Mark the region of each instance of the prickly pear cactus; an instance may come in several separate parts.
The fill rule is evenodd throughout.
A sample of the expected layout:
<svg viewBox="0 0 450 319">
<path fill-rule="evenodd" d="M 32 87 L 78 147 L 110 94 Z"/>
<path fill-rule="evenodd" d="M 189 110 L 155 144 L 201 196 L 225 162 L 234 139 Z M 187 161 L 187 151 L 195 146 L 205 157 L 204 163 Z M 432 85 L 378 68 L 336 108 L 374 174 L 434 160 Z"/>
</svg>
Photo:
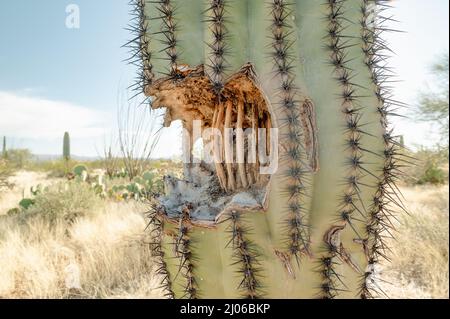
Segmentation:
<svg viewBox="0 0 450 319">
<path fill-rule="evenodd" d="M 170 176 L 164 177 L 166 195 L 157 199 L 149 215 L 153 226 L 153 248 L 160 261 L 159 272 L 169 297 L 182 298 L 372 298 L 383 294 L 377 283 L 375 265 L 389 253 L 384 241 L 392 234 L 392 209 L 403 206 L 395 184 L 402 161 L 395 138 L 388 129 L 388 115 L 400 104 L 392 99 L 387 83 L 390 73 L 385 64 L 389 51 L 382 36 L 387 29 L 383 24 L 391 18 L 384 13 L 388 6 L 386 1 L 356 0 L 163 0 L 157 1 L 133 0 L 135 39 L 129 43 L 132 53 L 131 62 L 139 65 L 140 76 L 135 88 L 149 96 L 152 109 L 166 108 L 165 127 L 180 119 L 188 135 L 184 180 L 178 180 Z M 214 164 L 194 161 L 190 147 L 196 142 L 195 132 L 211 130 L 227 135 L 231 128 L 231 145 L 220 145 L 218 136 L 202 136 L 204 142 L 211 142 Z M 278 160 L 275 171 L 263 170 Z M 254 145 L 259 145 L 259 152 L 250 151 Z"/>
</svg>

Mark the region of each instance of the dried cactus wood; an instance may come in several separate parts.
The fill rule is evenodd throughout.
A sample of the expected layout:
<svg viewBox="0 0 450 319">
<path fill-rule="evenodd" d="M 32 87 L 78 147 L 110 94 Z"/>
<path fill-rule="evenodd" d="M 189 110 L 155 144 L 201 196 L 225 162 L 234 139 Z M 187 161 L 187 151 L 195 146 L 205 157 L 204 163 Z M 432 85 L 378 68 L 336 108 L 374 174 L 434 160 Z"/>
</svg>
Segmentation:
<svg viewBox="0 0 450 319">
<path fill-rule="evenodd" d="M 151 97 L 151 108 L 166 108 L 165 126 L 180 119 L 188 131 L 193 132 L 192 120 L 201 120 L 203 129 L 216 128 L 222 132 L 227 128 L 258 128 L 245 141 L 236 133 L 236 143 L 248 151 L 250 143 L 262 144 L 269 152 L 275 145 L 257 133 L 263 129 L 278 128 L 278 170 L 272 175 L 261 174 L 262 154 L 245 155 L 232 153 L 230 148 L 216 149 L 216 153 L 230 159 L 240 157 L 241 162 L 224 161 L 210 165 L 187 165 L 184 181 L 166 177 L 166 196 L 159 198 L 150 214 L 154 238 L 153 246 L 160 262 L 159 270 L 169 297 L 182 298 L 372 298 L 383 294 L 377 284 L 375 265 L 389 254 L 384 239 L 392 235 L 393 205 L 403 207 L 395 182 L 403 162 L 395 139 L 388 127 L 388 116 L 401 104 L 391 99 L 388 83 L 390 74 L 386 61 L 390 51 L 382 37 L 387 28 L 382 24 L 389 20 L 387 1 L 353 0 L 238 0 L 164 0 L 156 1 L 133 0 L 135 40 L 129 43 L 133 54 L 131 62 L 140 65 L 140 77 L 135 89 Z"/>
</svg>

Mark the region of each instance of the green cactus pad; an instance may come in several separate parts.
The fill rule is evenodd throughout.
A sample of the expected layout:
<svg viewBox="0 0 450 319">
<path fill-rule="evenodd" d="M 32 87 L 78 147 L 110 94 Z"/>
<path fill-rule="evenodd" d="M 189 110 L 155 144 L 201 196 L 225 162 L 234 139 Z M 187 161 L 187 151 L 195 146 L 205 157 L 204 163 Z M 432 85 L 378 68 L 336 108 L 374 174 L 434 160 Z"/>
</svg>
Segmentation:
<svg viewBox="0 0 450 319">
<path fill-rule="evenodd" d="M 88 172 L 88 168 L 84 165 L 78 165 L 73 168 L 73 172 L 76 176 L 81 177 L 83 174 L 83 172 Z"/>
</svg>

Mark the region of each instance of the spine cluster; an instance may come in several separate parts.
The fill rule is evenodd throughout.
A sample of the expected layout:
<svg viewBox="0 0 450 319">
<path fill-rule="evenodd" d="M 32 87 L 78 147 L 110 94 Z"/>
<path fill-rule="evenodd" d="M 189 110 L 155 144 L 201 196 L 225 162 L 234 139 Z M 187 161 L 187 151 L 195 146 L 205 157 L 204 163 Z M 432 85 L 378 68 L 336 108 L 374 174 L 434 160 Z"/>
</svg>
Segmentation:
<svg viewBox="0 0 450 319">
<path fill-rule="evenodd" d="M 344 34 L 344 26 L 345 20 L 344 4 L 345 0 L 327 0 L 328 12 L 326 18 L 328 22 L 327 33 L 328 42 L 327 47 L 330 58 L 330 63 L 334 70 L 334 78 L 339 83 L 341 90 L 340 96 L 341 104 L 341 111 L 345 119 L 345 142 L 347 158 L 345 164 L 347 171 L 343 182 L 345 187 L 338 210 L 338 220 L 353 230 L 357 240 L 362 240 L 361 234 L 356 230 L 355 221 L 366 222 L 367 211 L 361 196 L 361 188 L 364 184 L 361 180 L 364 174 L 376 177 L 366 166 L 363 160 L 363 155 L 369 151 L 362 146 L 361 140 L 364 133 L 361 123 L 361 106 L 358 100 L 357 89 L 358 85 L 352 82 L 353 72 L 349 65 L 349 60 L 346 53 L 347 49 L 357 45 L 350 42 L 350 38 Z M 334 298 L 338 292 L 337 281 L 342 281 L 336 271 L 324 271 L 322 292 L 325 298 Z M 345 259 L 339 248 L 332 244 L 327 243 L 328 257 L 335 261 L 337 256 L 340 260 Z M 323 269 L 328 269 L 333 266 L 333 262 L 328 262 L 328 258 L 324 258 Z"/>
<path fill-rule="evenodd" d="M 153 72 L 152 55 L 150 48 L 150 41 L 149 34 L 150 36 L 149 20 L 145 13 L 145 7 L 146 3 L 145 0 L 131 0 L 130 5 L 132 8 L 131 13 L 131 21 L 127 29 L 135 36 L 131 40 L 124 45 L 124 47 L 128 47 L 130 51 L 130 58 L 126 59 L 129 63 L 137 67 L 138 72 L 135 84 L 130 87 L 135 93 L 135 96 L 142 94 L 144 91 L 146 86 L 151 85 L 155 77 Z"/>
<path fill-rule="evenodd" d="M 227 0 L 209 0 L 210 4 L 207 13 L 206 21 L 209 25 L 210 32 L 212 33 L 212 42 L 208 44 L 211 51 L 209 58 L 209 68 L 211 72 L 210 76 L 212 81 L 214 90 L 216 94 L 220 95 L 220 94 L 224 88 L 225 82 L 225 72 L 227 68 L 225 55 L 228 53 L 228 49 L 226 41 L 228 37 L 228 32 L 227 32 L 225 15 L 226 11 Z"/>
<path fill-rule="evenodd" d="M 164 50 L 167 56 L 167 58 L 170 64 L 170 70 L 168 75 L 176 79 L 179 75 L 177 62 L 178 58 L 177 47 L 177 40 L 176 36 L 177 26 L 174 16 L 175 10 L 172 4 L 171 0 L 161 0 L 157 2 L 159 3 L 158 10 L 160 13 L 160 18 L 162 21 L 161 32 L 164 36 L 162 40 L 161 40 L 164 46 Z"/>
<path fill-rule="evenodd" d="M 292 53 L 292 48 L 295 43 L 288 38 L 290 33 L 290 26 L 287 19 L 292 15 L 292 11 L 289 7 L 290 4 L 283 0 L 273 0 L 270 5 L 272 20 L 271 29 L 272 49 L 271 56 L 274 66 L 275 73 L 281 79 L 281 86 L 279 89 L 279 94 L 280 100 L 279 105 L 285 117 L 284 124 L 287 129 L 287 133 L 284 137 L 287 141 L 285 154 L 283 154 L 283 161 L 287 163 L 288 168 L 285 174 L 288 180 L 288 185 L 286 191 L 289 197 L 287 208 L 289 212 L 288 220 L 285 221 L 286 228 L 286 241 L 289 253 L 299 262 L 300 255 L 309 249 L 309 236 L 306 223 L 304 220 L 304 208 L 302 204 L 302 198 L 305 194 L 306 166 L 303 161 L 304 155 L 304 150 L 302 146 L 302 135 L 299 100 L 297 100 L 298 90 L 295 85 L 295 69 L 294 65 L 295 57 Z"/>
<path fill-rule="evenodd" d="M 157 265 L 155 273 L 161 277 L 161 287 L 165 292 L 164 296 L 170 299 L 174 299 L 174 294 L 172 290 L 172 283 L 170 279 L 170 276 L 167 270 L 167 265 L 165 261 L 165 254 L 162 247 L 163 229 L 163 222 L 159 217 L 156 209 L 152 209 L 148 214 L 149 223 L 148 228 L 150 228 L 151 241 L 150 246 L 153 255 L 156 259 L 155 261 Z"/>
<path fill-rule="evenodd" d="M 393 99 L 390 87 L 393 75 L 387 64 L 391 51 L 383 37 L 383 33 L 396 31 L 385 27 L 385 22 L 393 20 L 389 17 L 384 16 L 383 12 L 390 7 L 387 0 L 364 0 L 361 9 L 362 16 L 361 25 L 362 50 L 365 57 L 365 63 L 370 72 L 374 88 L 373 92 L 378 102 L 377 110 L 380 115 L 380 122 L 384 132 L 384 149 L 382 153 L 384 164 L 376 186 L 376 192 L 371 205 L 369 214 L 370 218 L 367 228 L 367 237 L 364 241 L 364 247 L 367 252 L 369 265 L 368 269 L 364 276 L 361 291 L 361 298 L 373 298 L 385 294 L 375 282 L 374 266 L 382 260 L 388 260 L 389 248 L 386 243 L 386 238 L 393 238 L 393 223 L 391 219 L 395 219 L 394 207 L 407 212 L 400 196 L 400 191 L 396 185 L 398 178 L 404 174 L 401 170 L 404 164 L 411 164 L 406 156 L 401 153 L 402 147 L 398 142 L 389 127 L 388 116 L 396 116 L 396 109 L 404 107 L 404 104 Z"/>
<path fill-rule="evenodd" d="M 180 217 L 178 231 L 178 237 L 175 243 L 175 251 L 180 261 L 179 267 L 178 274 L 183 276 L 185 280 L 184 292 L 185 294 L 182 298 L 193 299 L 198 299 L 198 287 L 197 282 L 194 275 L 194 269 L 192 251 L 192 244 L 191 240 L 189 236 L 189 227 L 191 227 L 189 219 L 189 208 L 185 207 L 184 211 Z"/>
<path fill-rule="evenodd" d="M 259 254 L 254 244 L 245 237 L 252 231 L 243 225 L 241 213 L 236 212 L 232 212 L 224 222 L 229 222 L 230 226 L 228 230 L 231 235 L 231 239 L 227 247 L 231 245 L 232 247 L 234 264 L 239 265 L 239 275 L 242 279 L 237 290 L 240 290 L 243 298 L 250 299 L 258 299 L 264 296 L 259 278 L 261 277 L 261 271 L 259 267 Z"/>
</svg>

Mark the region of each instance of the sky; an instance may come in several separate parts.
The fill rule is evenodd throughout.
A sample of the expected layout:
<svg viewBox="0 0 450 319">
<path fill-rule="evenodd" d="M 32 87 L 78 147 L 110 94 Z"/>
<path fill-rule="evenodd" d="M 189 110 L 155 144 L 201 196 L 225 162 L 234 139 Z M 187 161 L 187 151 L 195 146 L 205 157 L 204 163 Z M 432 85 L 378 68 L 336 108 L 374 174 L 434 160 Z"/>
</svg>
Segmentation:
<svg viewBox="0 0 450 319">
<path fill-rule="evenodd" d="M 416 0 L 398 0 L 393 2 L 392 14 L 398 22 L 393 25 L 403 33 L 387 33 L 386 39 L 390 43 L 390 47 L 395 54 L 389 62 L 397 75 L 398 83 L 394 83 L 394 92 L 397 100 L 405 102 L 412 108 L 418 104 L 418 95 L 429 88 L 433 89 L 434 78 L 430 68 L 443 54 L 449 52 L 449 0 L 430 0 L 426 1 Z M 414 148 L 419 145 L 434 146 L 439 138 L 438 133 L 438 128 L 432 124 L 416 123 L 408 119 L 393 121 L 397 134 L 403 135 L 408 146 Z"/>
<path fill-rule="evenodd" d="M 39 0 L 1 1 L 0 8 L 0 131 L 0 136 L 6 135 L 11 146 L 19 148 L 30 148 L 34 154 L 61 154 L 63 132 L 69 131 L 72 139 L 72 153 L 81 156 L 97 156 L 107 141 L 111 139 L 117 127 L 117 107 L 122 93 L 133 81 L 135 70 L 124 62 L 129 55 L 126 49 L 120 47 L 130 39 L 130 32 L 125 29 L 130 19 L 128 0 Z M 396 55 L 391 59 L 391 65 L 398 75 L 399 82 L 395 84 L 395 98 L 415 106 L 420 91 L 432 86 L 433 80 L 429 67 L 441 53 L 448 52 L 449 8 L 448 0 L 395 0 L 392 13 L 399 22 L 395 27 L 406 32 L 389 34 L 387 39 Z M 436 140 L 435 129 L 431 124 L 415 123 L 410 120 L 395 120 L 396 134 L 404 135 L 407 146 L 424 145 L 431 146 Z M 173 128 L 163 133 L 157 148 L 153 157 L 169 157 L 181 153 L 181 142 L 179 128 Z M 66 21 L 71 12 L 65 12 L 70 4 L 76 4 L 80 11 L 79 28 L 67 28 Z M 77 26 L 75 20 L 69 20 L 69 26 Z"/>
</svg>

